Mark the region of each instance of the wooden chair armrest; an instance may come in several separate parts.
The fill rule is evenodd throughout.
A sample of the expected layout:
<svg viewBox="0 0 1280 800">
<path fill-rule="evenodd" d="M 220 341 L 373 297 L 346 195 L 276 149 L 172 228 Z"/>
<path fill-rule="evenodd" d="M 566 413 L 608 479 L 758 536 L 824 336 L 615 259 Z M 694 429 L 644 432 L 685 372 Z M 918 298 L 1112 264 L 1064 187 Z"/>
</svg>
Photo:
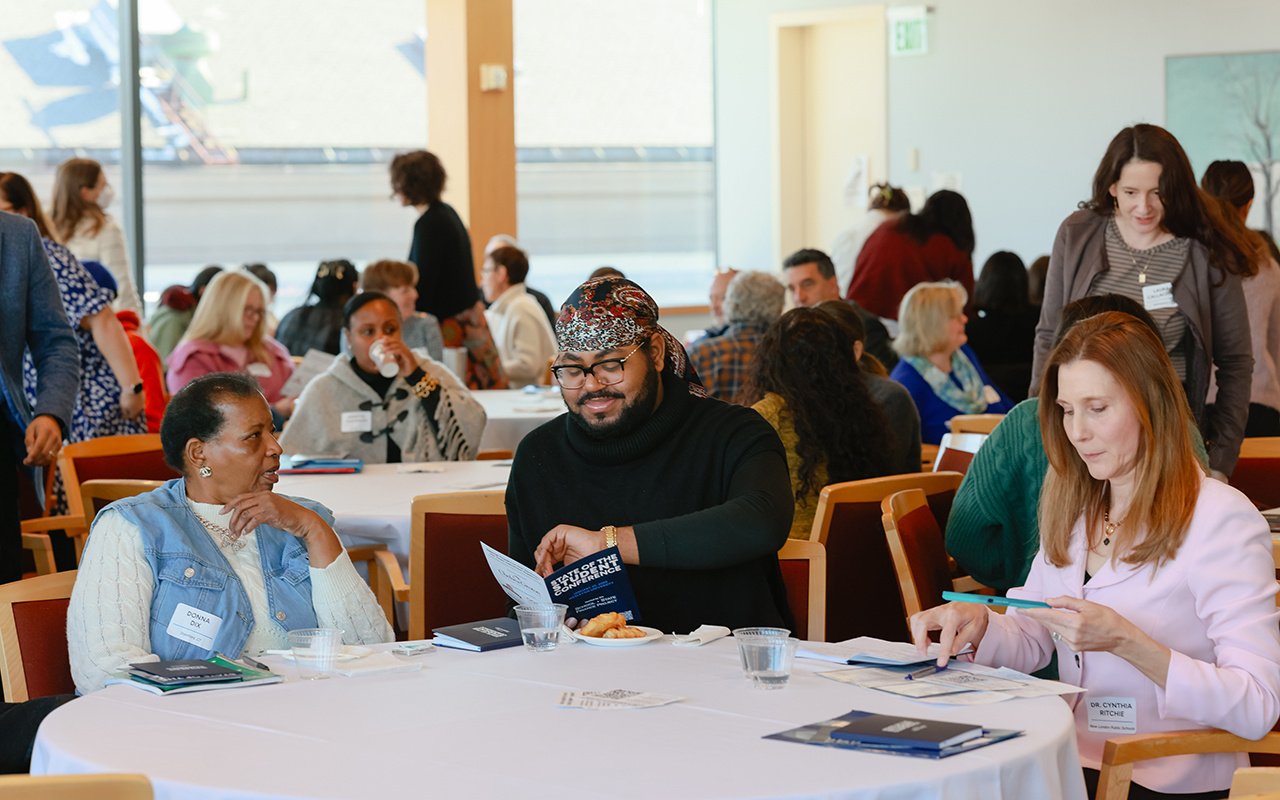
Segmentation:
<svg viewBox="0 0 1280 800">
<path fill-rule="evenodd" d="M 47 533 L 40 532 L 36 533 L 29 533 L 24 530 L 21 536 L 23 548 L 32 551 L 35 563 L 37 576 L 51 574 L 57 571 L 51 540 Z"/>
<path fill-rule="evenodd" d="M 953 590 L 959 592 L 995 595 L 996 591 L 990 587 L 982 584 L 970 576 L 955 577 L 952 581 Z"/>
<path fill-rule="evenodd" d="M 1280 797 L 1280 767 L 1241 767 L 1234 772 L 1229 795 L 1234 800 L 1238 797 Z"/>
<path fill-rule="evenodd" d="M 392 594 L 397 602 L 407 602 L 409 598 L 409 588 L 399 564 L 394 555 L 388 551 L 382 550 L 374 553 L 374 560 L 382 577 L 386 579 Z"/>
<path fill-rule="evenodd" d="M 32 533 L 45 532 L 53 530 L 63 530 L 69 535 L 77 535 L 83 532 L 87 532 L 83 515 L 59 515 L 53 516 L 37 517 L 21 521 L 21 530 L 25 533 Z"/>
<path fill-rule="evenodd" d="M 351 561 L 356 562 L 360 561 L 367 562 L 374 562 L 374 552 L 387 549 L 385 544 L 371 544 L 347 548 L 347 552 Z"/>
<path fill-rule="evenodd" d="M 1108 739 L 1104 747 L 1096 800 L 1127 797 L 1132 778 L 1133 763 L 1149 759 L 1180 755 L 1235 752 L 1280 754 L 1280 732 L 1273 731 L 1257 741 L 1242 738 L 1221 730 L 1184 730 L 1135 735 Z"/>
</svg>

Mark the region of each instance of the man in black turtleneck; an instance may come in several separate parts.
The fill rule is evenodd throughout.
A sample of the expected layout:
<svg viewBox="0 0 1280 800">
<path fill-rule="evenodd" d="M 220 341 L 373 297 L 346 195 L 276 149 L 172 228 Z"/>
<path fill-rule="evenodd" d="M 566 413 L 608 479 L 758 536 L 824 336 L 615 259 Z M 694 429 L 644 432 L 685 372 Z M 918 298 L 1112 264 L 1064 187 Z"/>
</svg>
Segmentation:
<svg viewBox="0 0 1280 800">
<path fill-rule="evenodd" d="M 787 538 L 794 507 L 784 449 L 774 430 L 754 411 L 706 397 L 679 343 L 657 323 L 657 304 L 639 287 L 626 279 L 606 278 L 582 284 L 563 305 L 555 326 L 560 351 L 553 368 L 569 412 L 529 433 L 517 449 L 506 498 L 511 556 L 541 573 L 617 544 L 637 597 L 642 623 L 668 631 L 686 632 L 704 623 L 736 627 L 766 625 L 793 627 L 776 555 Z"/>
</svg>

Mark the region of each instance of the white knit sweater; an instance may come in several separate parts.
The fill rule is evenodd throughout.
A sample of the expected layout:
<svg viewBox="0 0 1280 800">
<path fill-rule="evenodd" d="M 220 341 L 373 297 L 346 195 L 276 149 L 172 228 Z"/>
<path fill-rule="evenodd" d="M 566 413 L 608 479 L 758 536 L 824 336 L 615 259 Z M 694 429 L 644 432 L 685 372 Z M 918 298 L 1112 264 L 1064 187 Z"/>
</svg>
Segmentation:
<svg viewBox="0 0 1280 800">
<path fill-rule="evenodd" d="M 126 668 L 129 663 L 160 660 L 151 650 L 149 619 L 155 580 L 145 555 L 138 527 L 109 508 L 98 516 L 79 568 L 68 611 L 67 632 L 72 675 L 80 695 L 99 689 L 111 674 Z M 346 644 L 367 644 L 393 641 L 394 633 L 368 585 L 360 577 L 345 551 L 327 567 L 310 569 L 313 603 L 319 626 L 343 629 Z M 237 551 L 222 550 L 247 593 L 255 622 L 243 651 L 251 653 L 288 647 L 287 632 L 271 618 L 254 530 L 240 538 L 246 545 Z M 220 505 L 188 501 L 195 512 L 216 525 L 227 526 L 231 514 L 220 514 Z M 240 653 L 226 653 L 234 659 Z"/>
<path fill-rule="evenodd" d="M 82 218 L 76 229 L 63 244 L 81 261 L 90 260 L 99 262 L 111 273 L 117 284 L 117 298 L 113 306 L 117 310 L 132 310 L 142 316 L 142 305 L 133 281 L 123 232 L 113 217 L 107 215 L 105 223 L 95 236 L 91 234 L 92 218 Z"/>
</svg>

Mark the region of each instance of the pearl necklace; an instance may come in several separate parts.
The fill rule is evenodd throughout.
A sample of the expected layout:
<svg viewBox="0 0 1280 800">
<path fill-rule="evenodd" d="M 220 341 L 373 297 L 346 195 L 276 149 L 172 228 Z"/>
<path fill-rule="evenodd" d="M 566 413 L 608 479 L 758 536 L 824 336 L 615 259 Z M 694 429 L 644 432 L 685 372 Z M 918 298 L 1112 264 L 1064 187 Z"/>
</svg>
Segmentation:
<svg viewBox="0 0 1280 800">
<path fill-rule="evenodd" d="M 214 523 L 208 520 L 197 512 L 196 516 L 205 528 L 214 535 L 219 537 L 219 546 L 222 548 L 228 548 L 234 552 L 238 552 L 245 547 L 246 542 L 242 540 L 238 534 L 234 534 L 226 527 Z"/>
</svg>

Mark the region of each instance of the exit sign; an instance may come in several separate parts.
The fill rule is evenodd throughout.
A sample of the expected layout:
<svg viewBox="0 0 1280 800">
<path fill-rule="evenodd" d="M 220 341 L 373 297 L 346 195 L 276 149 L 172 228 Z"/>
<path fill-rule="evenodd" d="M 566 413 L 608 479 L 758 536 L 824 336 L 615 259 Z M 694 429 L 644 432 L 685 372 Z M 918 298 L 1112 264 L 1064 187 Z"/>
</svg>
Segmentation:
<svg viewBox="0 0 1280 800">
<path fill-rule="evenodd" d="M 928 34 L 927 11 L 926 6 L 892 6 L 885 10 L 888 23 L 889 53 L 894 56 L 913 55 L 922 55 L 928 53 Z"/>
</svg>

